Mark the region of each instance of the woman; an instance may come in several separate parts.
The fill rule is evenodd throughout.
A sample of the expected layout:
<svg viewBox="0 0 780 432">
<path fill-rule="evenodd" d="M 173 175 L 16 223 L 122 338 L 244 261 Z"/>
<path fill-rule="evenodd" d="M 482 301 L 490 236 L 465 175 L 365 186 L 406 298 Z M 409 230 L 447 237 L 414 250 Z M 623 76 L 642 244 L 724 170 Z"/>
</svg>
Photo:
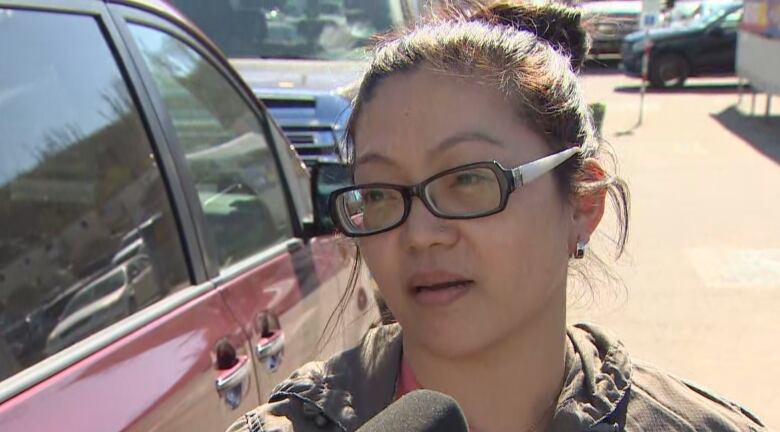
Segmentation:
<svg viewBox="0 0 780 432">
<path fill-rule="evenodd" d="M 576 75 L 589 48 L 578 11 L 559 6 L 498 3 L 446 13 L 379 44 L 357 95 L 348 131 L 347 150 L 356 186 L 335 192 L 331 198 L 332 215 L 343 234 L 357 239 L 358 247 L 396 324 L 383 324 L 371 330 L 360 346 L 324 363 L 307 364 L 276 388 L 269 402 L 243 417 L 230 430 L 333 431 L 354 430 L 405 393 L 421 387 L 451 395 L 461 406 L 472 430 L 478 431 L 763 430 L 762 424 L 744 409 L 630 357 L 622 345 L 605 331 L 588 325 L 566 327 L 566 288 L 569 273 L 588 262 L 587 244 L 602 218 L 608 194 L 618 210 L 621 230 L 616 249 L 621 253 L 629 224 L 626 183 L 607 172 L 599 160 L 601 152 Z"/>
</svg>

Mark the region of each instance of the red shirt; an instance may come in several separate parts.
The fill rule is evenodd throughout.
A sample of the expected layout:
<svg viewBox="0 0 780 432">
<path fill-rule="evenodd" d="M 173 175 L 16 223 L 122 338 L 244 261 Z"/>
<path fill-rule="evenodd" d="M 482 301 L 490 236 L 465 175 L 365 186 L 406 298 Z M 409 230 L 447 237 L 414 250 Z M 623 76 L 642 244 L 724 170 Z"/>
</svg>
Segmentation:
<svg viewBox="0 0 780 432">
<path fill-rule="evenodd" d="M 397 400 L 409 392 L 420 389 L 421 387 L 408 364 L 402 357 L 400 370 L 396 386 L 395 400 Z"/>
<path fill-rule="evenodd" d="M 406 394 L 415 390 L 422 389 L 413 372 L 407 362 L 402 357 L 400 370 L 396 386 L 395 400 L 399 399 Z M 468 429 L 472 432 L 481 432 L 470 424 Z"/>
</svg>

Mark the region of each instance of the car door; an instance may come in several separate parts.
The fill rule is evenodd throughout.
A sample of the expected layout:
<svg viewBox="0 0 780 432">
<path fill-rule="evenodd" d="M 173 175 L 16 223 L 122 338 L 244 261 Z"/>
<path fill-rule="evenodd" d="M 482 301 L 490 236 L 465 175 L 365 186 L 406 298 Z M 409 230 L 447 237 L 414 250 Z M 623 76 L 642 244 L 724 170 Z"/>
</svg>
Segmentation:
<svg viewBox="0 0 780 432">
<path fill-rule="evenodd" d="M 0 1 L 0 137 L 0 295 L 0 431 L 222 430 L 240 414 L 259 402 L 248 340 L 213 283 L 207 279 L 202 250 L 178 173 L 156 114 L 106 5 L 98 1 Z"/>
<path fill-rule="evenodd" d="M 251 94 L 226 65 L 225 61 L 195 34 L 174 27 L 155 16 L 126 7 L 113 6 L 116 15 L 122 19 L 135 56 L 143 64 L 141 73 L 154 83 L 148 90 L 156 101 L 169 141 L 177 143 L 175 158 L 192 185 L 187 193 L 194 210 L 195 222 L 205 249 L 208 276 L 226 301 L 251 344 L 261 399 L 267 397 L 276 384 L 305 362 L 327 356 L 344 347 L 343 333 L 339 331 L 325 345 L 321 339 L 323 331 L 342 294 L 336 273 L 347 268 L 347 256 L 338 253 L 331 239 L 304 239 L 302 221 L 311 216 L 311 198 L 301 185 L 308 179 L 305 169 L 266 114 Z"/>
<path fill-rule="evenodd" d="M 736 47 L 738 26 L 743 14 L 743 9 L 739 8 L 729 13 L 711 25 L 705 32 L 703 36 L 703 40 L 700 46 L 700 54 L 698 57 L 698 71 L 701 73 L 729 73 L 734 72 L 735 68 L 736 54 Z"/>
</svg>

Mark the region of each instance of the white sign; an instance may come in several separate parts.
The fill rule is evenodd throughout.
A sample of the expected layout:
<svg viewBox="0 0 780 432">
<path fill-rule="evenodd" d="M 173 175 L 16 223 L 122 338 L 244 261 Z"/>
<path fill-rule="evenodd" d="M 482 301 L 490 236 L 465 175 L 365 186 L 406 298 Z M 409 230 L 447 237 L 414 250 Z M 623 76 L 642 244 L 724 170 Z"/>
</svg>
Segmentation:
<svg viewBox="0 0 780 432">
<path fill-rule="evenodd" d="M 660 23 L 661 5 L 661 0 L 642 0 L 642 10 L 640 24 L 640 28 L 650 28 L 656 26 Z"/>
</svg>

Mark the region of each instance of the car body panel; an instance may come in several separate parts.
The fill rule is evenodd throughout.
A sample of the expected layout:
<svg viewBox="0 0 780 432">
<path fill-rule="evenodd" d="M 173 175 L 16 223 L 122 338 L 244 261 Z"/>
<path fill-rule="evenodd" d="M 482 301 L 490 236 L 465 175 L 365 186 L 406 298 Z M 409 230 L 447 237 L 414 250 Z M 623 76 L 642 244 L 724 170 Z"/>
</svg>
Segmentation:
<svg viewBox="0 0 780 432">
<path fill-rule="evenodd" d="M 365 327 L 353 323 L 350 334 L 345 338 L 343 329 L 338 329 L 328 339 L 326 332 L 326 325 L 342 297 L 348 276 L 349 263 L 353 256 L 339 244 L 337 240 L 324 238 L 313 240 L 306 245 L 293 242 L 285 246 L 293 252 L 273 257 L 266 265 L 244 273 L 218 289 L 251 340 L 252 347 L 256 347 L 278 332 L 285 336 L 284 355 L 269 359 L 261 359 L 255 356 L 256 370 L 258 374 L 261 399 L 267 398 L 275 385 L 290 375 L 297 367 L 313 358 L 325 358 L 357 342 Z M 347 315 L 368 311 L 368 305 L 358 306 L 355 300 L 348 305 Z M 359 326 L 359 335 L 353 330 Z"/>
<path fill-rule="evenodd" d="M 216 391 L 215 382 L 217 374 L 211 352 L 213 345 L 224 336 L 230 338 L 244 355 L 248 352 L 242 333 L 218 293 L 212 290 L 141 328 L 0 405 L 0 431 L 70 430 L 83 432 L 116 430 L 163 431 L 221 430 L 243 411 L 257 404 L 259 400 L 250 380 L 242 388 L 243 403 L 232 409 Z"/>
<path fill-rule="evenodd" d="M 697 73 L 701 75 L 734 73 L 736 68 L 736 60 L 737 28 L 716 32 L 710 27 L 700 42 L 698 55 L 694 55 L 694 66 Z"/>
<path fill-rule="evenodd" d="M 0 383 L 0 431 L 72 430 L 76 431 L 168 431 L 223 430 L 241 414 L 260 403 L 273 385 L 302 363 L 313 359 L 323 328 L 342 295 L 349 272 L 350 252 L 331 237 L 303 239 L 302 229 L 308 191 L 284 176 L 301 169 L 299 160 L 286 154 L 290 142 L 270 137 L 271 152 L 291 201 L 270 210 L 292 217 L 296 235 L 225 269 L 215 269 L 209 259 L 216 253 L 198 234 L 208 212 L 196 212 L 192 204 L 199 199 L 186 166 L 186 158 L 167 128 L 165 111 L 150 88 L 154 85 L 144 71 L 124 23 L 124 18 L 140 20 L 178 36 L 185 33 L 218 67 L 250 104 L 264 127 L 275 128 L 255 98 L 196 29 L 175 27 L 186 21 L 162 2 L 89 1 L 32 0 L 28 2 L 0 0 L 2 7 L 27 6 L 67 13 L 83 7 L 98 20 L 111 44 L 154 148 L 149 156 L 159 163 L 180 225 L 181 245 L 188 260 L 192 286 L 183 288 L 148 306 L 146 299 L 156 296 L 144 282 L 150 271 L 142 266 L 115 291 L 64 314 L 77 294 L 93 288 L 107 272 L 98 272 L 64 289 L 56 297 L 46 300 L 32 315 L 50 316 L 59 335 L 103 309 L 127 315 L 89 336 Z M 119 250 L 105 260 L 116 270 L 128 274 L 127 267 L 147 255 L 172 252 L 158 249 L 142 235 L 127 232 L 118 234 Z M 267 322 L 286 334 L 282 363 L 271 365 L 258 359 L 257 346 L 268 342 Z M 337 330 L 328 353 L 357 343 L 357 330 L 348 337 Z M 226 194 L 214 200 L 214 214 L 244 198 L 239 194 Z M 129 302 L 132 293 L 145 294 L 136 302 L 140 310 L 130 315 Z M 225 345 L 234 350 L 234 363 L 223 365 Z M 365 301 L 347 310 L 350 316 L 369 309 Z M 13 361 L 13 355 L 0 343 L 0 361 Z M 138 233 L 145 225 L 154 226 L 147 221 L 139 224 Z M 18 332 L 30 331 L 23 324 Z"/>
</svg>

